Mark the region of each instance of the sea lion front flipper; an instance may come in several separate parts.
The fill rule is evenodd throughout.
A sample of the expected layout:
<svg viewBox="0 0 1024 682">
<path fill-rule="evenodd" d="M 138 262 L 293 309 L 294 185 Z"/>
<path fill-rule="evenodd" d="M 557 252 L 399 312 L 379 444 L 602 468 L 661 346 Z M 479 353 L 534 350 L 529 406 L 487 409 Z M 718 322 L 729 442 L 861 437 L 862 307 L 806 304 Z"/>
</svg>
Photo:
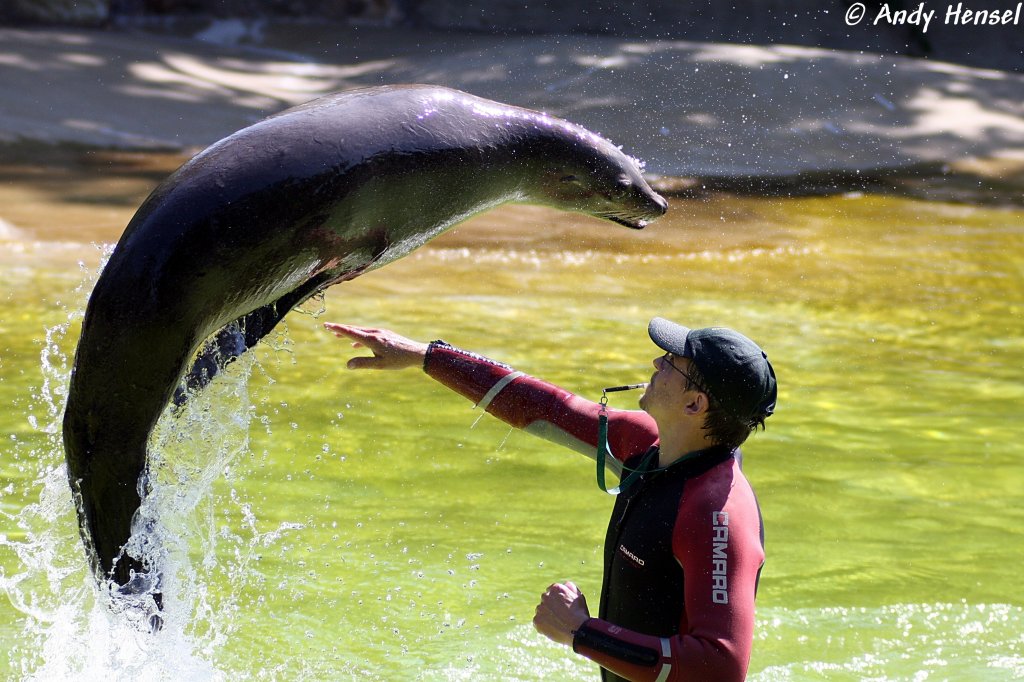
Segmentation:
<svg viewBox="0 0 1024 682">
<path fill-rule="evenodd" d="M 227 324 L 206 341 L 197 355 L 192 367 L 175 390 L 172 402 L 176 408 L 182 407 L 192 395 L 206 387 L 218 373 L 269 334 L 290 310 L 306 301 L 329 283 L 330 277 L 322 274 L 311 279 L 272 303 L 258 308 Z"/>
</svg>

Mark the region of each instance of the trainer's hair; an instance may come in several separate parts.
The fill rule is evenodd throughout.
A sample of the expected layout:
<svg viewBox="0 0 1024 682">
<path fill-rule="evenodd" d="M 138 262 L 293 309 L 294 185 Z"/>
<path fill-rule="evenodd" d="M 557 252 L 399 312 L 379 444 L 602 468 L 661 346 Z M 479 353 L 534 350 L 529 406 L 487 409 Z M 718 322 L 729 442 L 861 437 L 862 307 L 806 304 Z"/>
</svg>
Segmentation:
<svg viewBox="0 0 1024 682">
<path fill-rule="evenodd" d="M 706 382 L 695 363 L 691 362 L 688 371 L 688 379 L 686 390 L 694 389 L 703 392 L 708 398 L 709 405 L 703 426 L 707 431 L 706 439 L 711 440 L 714 444 L 728 446 L 733 448 L 738 447 L 759 427 L 764 431 L 765 425 L 765 417 L 761 416 L 749 421 L 739 419 L 723 408 L 717 399 L 705 388 Z"/>
</svg>

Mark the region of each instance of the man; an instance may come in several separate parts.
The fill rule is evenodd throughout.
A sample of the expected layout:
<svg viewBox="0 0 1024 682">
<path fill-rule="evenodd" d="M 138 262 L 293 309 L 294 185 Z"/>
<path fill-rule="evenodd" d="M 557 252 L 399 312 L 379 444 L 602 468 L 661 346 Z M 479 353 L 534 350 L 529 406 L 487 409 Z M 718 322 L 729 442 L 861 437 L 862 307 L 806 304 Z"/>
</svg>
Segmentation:
<svg viewBox="0 0 1024 682">
<path fill-rule="evenodd" d="M 756 499 L 740 468 L 739 445 L 774 411 L 777 393 L 775 373 L 764 352 L 746 336 L 725 328 L 689 329 L 657 317 L 647 327 L 651 338 L 665 353 L 654 360 L 655 371 L 639 403 L 642 411 L 607 410 L 606 442 L 599 442 L 601 406 L 501 364 L 440 342 L 418 343 L 389 331 L 326 323 L 327 329 L 371 351 L 374 355 L 349 359 L 348 368 L 397 369 L 414 366 L 511 425 L 594 456 L 599 447 L 618 456 L 617 467 L 624 475 L 606 535 L 604 577 L 598 618 L 591 618 L 584 596 L 573 583 L 551 584 L 537 607 L 533 625 L 540 633 L 601 665 L 603 680 L 693 681 L 742 680 L 746 674 L 753 639 L 755 591 L 764 559 L 762 522 Z"/>
</svg>

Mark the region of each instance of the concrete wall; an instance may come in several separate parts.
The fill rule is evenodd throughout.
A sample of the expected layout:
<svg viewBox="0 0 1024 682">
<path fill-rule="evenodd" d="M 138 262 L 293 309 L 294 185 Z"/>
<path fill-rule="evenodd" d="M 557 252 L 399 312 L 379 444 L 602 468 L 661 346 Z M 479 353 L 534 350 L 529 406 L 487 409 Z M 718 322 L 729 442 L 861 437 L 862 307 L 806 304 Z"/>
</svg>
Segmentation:
<svg viewBox="0 0 1024 682">
<path fill-rule="evenodd" d="M 32 21 L 50 23 L 99 24 L 115 19 L 159 15 L 199 14 L 220 17 L 316 17 L 339 21 L 366 21 L 446 29 L 542 33 L 588 33 L 647 39 L 677 39 L 758 44 L 778 43 L 918 56 L 976 66 L 1024 71 L 1024 7 L 1019 11 L 1019 25 L 961 25 L 945 23 L 947 8 L 961 6 L 973 10 L 1017 10 L 1018 0 L 926 0 L 924 10 L 936 12 L 925 33 L 922 25 L 893 24 L 886 18 L 901 9 L 909 13 L 923 4 L 916 0 L 864 0 L 864 18 L 854 26 L 847 25 L 847 12 L 858 0 L 616 0 L 562 0 L 556 3 L 526 0 L 5 0 L 0 3 L 0 22 Z"/>
</svg>

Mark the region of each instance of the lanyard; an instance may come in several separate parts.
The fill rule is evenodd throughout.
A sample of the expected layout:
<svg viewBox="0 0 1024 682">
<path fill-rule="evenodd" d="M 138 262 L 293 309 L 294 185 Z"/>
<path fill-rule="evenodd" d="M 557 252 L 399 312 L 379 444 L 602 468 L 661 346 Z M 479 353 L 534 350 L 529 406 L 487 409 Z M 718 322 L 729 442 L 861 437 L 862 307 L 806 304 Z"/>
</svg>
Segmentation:
<svg viewBox="0 0 1024 682">
<path fill-rule="evenodd" d="M 638 467 L 634 469 L 623 465 L 621 470 L 630 472 L 624 478 L 620 478 L 619 486 L 609 489 L 606 484 L 605 477 L 605 467 L 607 456 L 617 459 L 610 449 L 608 438 L 607 393 L 643 388 L 647 384 L 634 384 L 629 385 L 604 388 L 599 403 L 598 442 L 596 458 L 597 464 L 596 476 L 598 487 L 603 491 L 611 495 L 617 495 L 623 492 L 633 485 L 642 473 L 646 471 L 651 459 L 658 454 L 658 448 L 651 448 L 641 461 Z"/>
</svg>

